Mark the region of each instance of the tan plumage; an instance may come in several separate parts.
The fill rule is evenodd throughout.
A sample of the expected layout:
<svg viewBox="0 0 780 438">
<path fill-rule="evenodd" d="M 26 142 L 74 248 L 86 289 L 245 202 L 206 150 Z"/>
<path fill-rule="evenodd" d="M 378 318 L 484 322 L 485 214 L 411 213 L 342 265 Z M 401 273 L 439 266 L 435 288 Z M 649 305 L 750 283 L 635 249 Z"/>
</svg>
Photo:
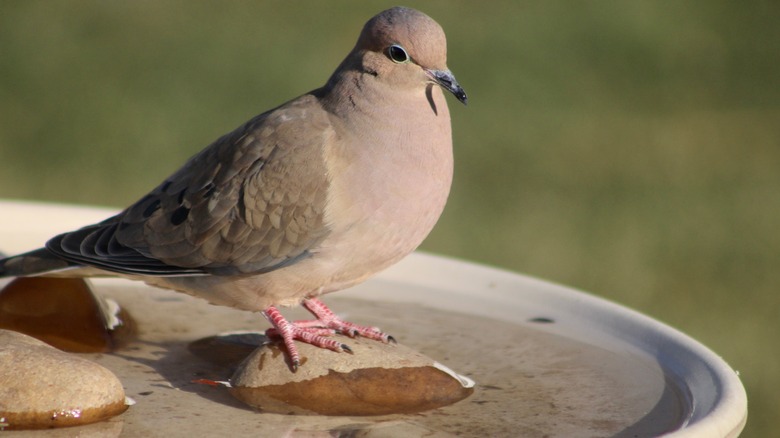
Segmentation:
<svg viewBox="0 0 780 438">
<path fill-rule="evenodd" d="M 205 298 L 214 303 L 263 312 L 276 305 L 292 305 L 360 282 L 412 252 L 429 233 L 443 210 L 452 180 L 452 149 L 450 117 L 441 86 L 465 103 L 465 94 L 446 67 L 446 41 L 442 29 L 428 16 L 409 8 L 392 8 L 369 20 L 355 45 L 326 85 L 254 118 L 201 151 L 145 197 L 107 221 L 55 237 L 41 250 L 0 261 L 1 275 L 44 275 L 50 269 L 89 267 L 143 281 Z"/>
</svg>

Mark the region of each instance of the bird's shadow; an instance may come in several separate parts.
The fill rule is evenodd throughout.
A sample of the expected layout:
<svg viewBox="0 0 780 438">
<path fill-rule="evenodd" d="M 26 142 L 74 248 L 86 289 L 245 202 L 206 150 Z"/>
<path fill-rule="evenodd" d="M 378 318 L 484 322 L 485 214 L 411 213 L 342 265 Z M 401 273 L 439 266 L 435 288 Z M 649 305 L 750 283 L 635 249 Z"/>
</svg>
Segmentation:
<svg viewBox="0 0 780 438">
<path fill-rule="evenodd" d="M 150 367 L 162 378 L 163 382 L 150 384 L 163 388 L 172 388 L 194 394 L 214 402 L 246 410 L 257 410 L 239 401 L 230 394 L 226 384 L 244 359 L 261 346 L 272 343 L 265 335 L 258 333 L 241 333 L 210 336 L 187 343 L 178 341 L 164 342 L 157 342 L 138 340 L 110 354 L 123 359 Z M 136 354 L 139 350 L 151 351 L 152 355 L 146 354 L 142 355 Z"/>
</svg>

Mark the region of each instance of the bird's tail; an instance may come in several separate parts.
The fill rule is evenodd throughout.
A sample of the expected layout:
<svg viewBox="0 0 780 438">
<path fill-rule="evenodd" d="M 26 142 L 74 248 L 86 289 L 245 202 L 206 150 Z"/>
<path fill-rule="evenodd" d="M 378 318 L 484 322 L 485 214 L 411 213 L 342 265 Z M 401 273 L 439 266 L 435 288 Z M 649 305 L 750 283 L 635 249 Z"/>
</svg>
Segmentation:
<svg viewBox="0 0 780 438">
<path fill-rule="evenodd" d="M 80 265 L 74 264 L 57 257 L 43 247 L 26 253 L 2 259 L 0 259 L 0 277 L 8 277 L 31 276 L 75 267 Z"/>
</svg>

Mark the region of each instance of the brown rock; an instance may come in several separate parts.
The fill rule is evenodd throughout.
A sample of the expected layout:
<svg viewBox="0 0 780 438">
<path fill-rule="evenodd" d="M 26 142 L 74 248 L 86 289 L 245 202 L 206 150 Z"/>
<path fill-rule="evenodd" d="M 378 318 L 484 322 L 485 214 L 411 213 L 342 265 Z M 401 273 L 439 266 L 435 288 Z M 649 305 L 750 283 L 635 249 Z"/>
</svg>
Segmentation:
<svg viewBox="0 0 780 438">
<path fill-rule="evenodd" d="M 101 366 L 87 360 L 58 350 L 38 340 L 20 333 L 0 329 L 0 421 L 5 429 L 34 429 L 71 426 L 91 423 L 112 417 L 126 410 L 125 395 L 121 384 L 113 373 Z"/>
<path fill-rule="evenodd" d="M 419 412 L 452 404 L 473 393 L 473 382 L 456 374 L 422 354 L 401 345 L 384 344 L 374 341 L 357 338 L 345 339 L 355 354 L 338 353 L 304 344 L 298 344 L 304 362 L 295 374 L 291 372 L 278 346 L 273 343 L 259 348 L 243 362 L 231 380 L 231 393 L 243 402 L 268 412 L 302 414 L 341 415 L 378 415 Z"/>
<path fill-rule="evenodd" d="M 74 352 L 105 352 L 112 351 L 130 337 L 133 330 L 132 320 L 128 314 L 109 301 L 104 301 L 93 293 L 88 282 L 80 278 L 21 277 L 14 280 L 0 291 L 0 329 L 7 329 L 27 334 L 65 351 Z"/>
</svg>

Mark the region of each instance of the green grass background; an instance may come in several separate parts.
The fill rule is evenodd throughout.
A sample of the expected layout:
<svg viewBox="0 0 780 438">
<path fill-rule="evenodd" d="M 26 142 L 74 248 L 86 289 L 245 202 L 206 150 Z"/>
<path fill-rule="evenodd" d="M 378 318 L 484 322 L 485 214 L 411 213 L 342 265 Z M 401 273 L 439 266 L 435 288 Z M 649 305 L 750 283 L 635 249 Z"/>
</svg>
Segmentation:
<svg viewBox="0 0 780 438">
<path fill-rule="evenodd" d="M 774 435 L 780 401 L 780 91 L 780 3 L 769 1 L 617 1 L 587 2 L 541 1 L 406 1 L 440 21 L 449 37 L 449 65 L 470 95 L 468 108 L 450 99 L 456 149 L 456 179 L 445 215 L 423 247 L 429 251 L 511 269 L 583 289 L 639 310 L 689 333 L 723 356 L 740 373 L 749 395 L 750 416 L 744 437 Z M 9 1 L 0 2 L 0 197 L 121 207 L 141 196 L 195 152 L 251 116 L 322 84 L 352 46 L 364 21 L 391 2 L 216 1 Z"/>
</svg>

